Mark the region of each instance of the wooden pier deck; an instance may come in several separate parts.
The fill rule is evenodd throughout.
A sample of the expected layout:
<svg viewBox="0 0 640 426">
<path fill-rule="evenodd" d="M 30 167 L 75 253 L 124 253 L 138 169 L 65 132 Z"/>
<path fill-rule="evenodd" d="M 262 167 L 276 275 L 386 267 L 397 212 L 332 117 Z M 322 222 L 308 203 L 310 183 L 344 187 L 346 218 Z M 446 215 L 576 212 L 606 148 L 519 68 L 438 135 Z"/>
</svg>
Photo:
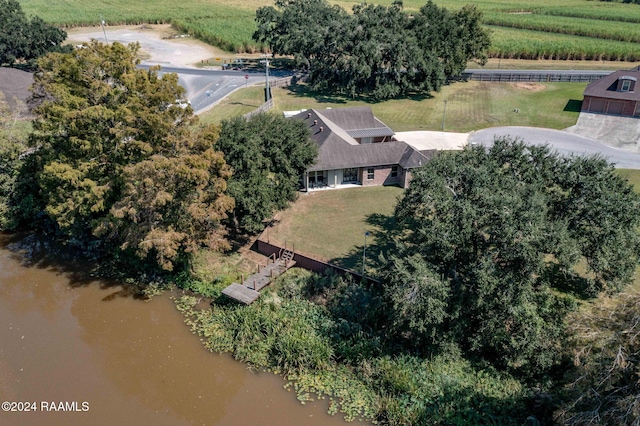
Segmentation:
<svg viewBox="0 0 640 426">
<path fill-rule="evenodd" d="M 222 294 L 244 304 L 248 305 L 254 302 L 260 295 L 259 291 L 270 284 L 273 279 L 282 274 L 297 263 L 293 259 L 294 253 L 290 251 L 285 251 L 280 258 L 263 266 L 258 266 L 258 272 L 244 279 L 242 284 L 234 283 L 222 290 Z"/>
</svg>

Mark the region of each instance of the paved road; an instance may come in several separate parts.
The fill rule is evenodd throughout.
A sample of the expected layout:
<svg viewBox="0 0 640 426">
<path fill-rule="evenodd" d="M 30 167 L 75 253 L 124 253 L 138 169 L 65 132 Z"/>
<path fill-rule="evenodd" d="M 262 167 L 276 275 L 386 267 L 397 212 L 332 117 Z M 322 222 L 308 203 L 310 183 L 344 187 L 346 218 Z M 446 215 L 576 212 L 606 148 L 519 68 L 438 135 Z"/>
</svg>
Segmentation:
<svg viewBox="0 0 640 426">
<path fill-rule="evenodd" d="M 109 27 L 105 29 L 109 42 L 117 41 L 124 44 L 139 42 L 142 51 L 148 58 L 142 61 L 140 67 L 145 68 L 154 65 L 160 65 L 163 72 L 172 72 L 178 74 L 180 84 L 187 90 L 186 95 L 196 113 L 200 113 L 210 108 L 233 91 L 246 85 L 264 84 L 265 78 L 264 72 L 222 71 L 194 68 L 192 64 L 202 63 L 201 61 L 215 56 L 215 51 L 209 46 L 196 40 L 172 39 L 162 39 L 161 34 L 162 29 L 168 26 L 160 25 L 152 28 L 160 28 L 161 31 L 149 30 L 139 26 Z M 92 39 L 104 40 L 105 34 L 101 27 L 80 31 L 74 30 L 70 31 L 69 40 L 73 43 L 79 43 L 86 42 Z M 250 77 L 245 80 L 245 74 Z"/>
<path fill-rule="evenodd" d="M 232 92 L 247 85 L 265 84 L 265 76 L 264 72 L 247 71 L 215 70 L 166 66 L 161 63 L 157 63 L 162 67 L 161 73 L 177 73 L 179 78 L 179 83 L 187 90 L 186 97 L 190 102 L 195 113 L 201 113 L 212 107 L 221 100 Z M 270 73 L 270 77 L 277 78 L 288 74 L 276 71 Z M 139 66 L 142 68 L 148 69 L 152 64 L 147 62 Z"/>
<path fill-rule="evenodd" d="M 526 143 L 539 145 L 545 143 L 562 155 L 569 155 L 573 154 L 586 156 L 599 154 L 611 161 L 619 168 L 640 169 L 640 153 L 636 153 L 617 149 L 592 139 L 564 131 L 530 127 L 512 127 L 498 127 L 485 129 L 471 133 L 467 143 L 491 146 L 495 137 L 510 136 L 518 137 Z"/>
</svg>

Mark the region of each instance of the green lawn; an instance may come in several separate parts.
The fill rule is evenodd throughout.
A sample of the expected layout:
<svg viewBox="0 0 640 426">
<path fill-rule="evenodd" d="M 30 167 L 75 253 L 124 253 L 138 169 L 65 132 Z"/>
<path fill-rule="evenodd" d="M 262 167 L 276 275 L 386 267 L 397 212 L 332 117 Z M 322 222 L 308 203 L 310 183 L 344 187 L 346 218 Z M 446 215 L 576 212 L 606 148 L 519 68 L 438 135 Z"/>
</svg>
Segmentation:
<svg viewBox="0 0 640 426">
<path fill-rule="evenodd" d="M 378 256 L 382 249 L 376 245 L 376 234 L 393 224 L 393 211 L 398 199 L 403 194 L 403 190 L 397 187 L 363 187 L 359 188 L 318 191 L 300 195 L 299 199 L 288 209 L 277 214 L 275 226 L 264 233 L 264 238 L 276 244 L 291 246 L 295 246 L 295 250 L 319 259 L 336 263 L 344 267 L 359 270 L 362 264 L 362 257 L 365 231 L 369 231 L 371 235 L 367 239 L 367 269 L 371 274 L 375 269 Z M 627 178 L 635 187 L 636 192 L 640 192 L 640 170 L 619 169 L 619 174 Z M 640 272 L 636 280 L 640 287 Z"/>
<path fill-rule="evenodd" d="M 447 102 L 445 126 L 446 131 L 465 132 L 496 126 L 519 125 L 561 129 L 574 125 L 577 121 L 582 94 L 586 84 L 576 83 L 508 83 L 460 82 L 443 87 L 440 93 L 435 93 L 431 96 L 411 97 L 374 103 L 335 96 L 328 96 L 308 91 L 302 85 L 293 90 L 282 88 L 272 89 L 277 112 L 312 108 L 323 109 L 328 107 L 335 108 L 360 105 L 370 105 L 375 115 L 395 131 L 424 130 L 441 130 L 445 98 Z M 247 113 L 251 105 L 260 105 L 263 96 L 261 88 L 250 88 L 235 92 L 229 100 L 201 115 L 204 122 L 217 122 L 232 115 Z"/>
<path fill-rule="evenodd" d="M 375 244 L 376 233 L 388 226 L 397 200 L 404 191 L 397 187 L 364 187 L 360 188 L 318 191 L 300 195 L 299 199 L 288 209 L 278 214 L 276 226 L 265 232 L 264 237 L 276 244 L 294 246 L 296 251 L 327 261 L 331 261 L 348 268 L 361 269 L 364 235 L 368 230 L 371 234 L 367 239 L 369 265 L 373 269 L 379 250 Z"/>
<path fill-rule="evenodd" d="M 634 187 L 635 192 L 640 193 L 640 170 L 622 169 L 618 169 L 617 171 L 619 175 L 626 178 Z"/>
<path fill-rule="evenodd" d="M 223 99 L 220 103 L 204 113 L 200 114 L 200 122 L 207 124 L 217 124 L 226 119 L 239 115 L 243 115 L 256 109 L 264 102 L 264 87 L 259 87 L 253 86 L 245 89 L 237 90 L 227 97 Z"/>
</svg>

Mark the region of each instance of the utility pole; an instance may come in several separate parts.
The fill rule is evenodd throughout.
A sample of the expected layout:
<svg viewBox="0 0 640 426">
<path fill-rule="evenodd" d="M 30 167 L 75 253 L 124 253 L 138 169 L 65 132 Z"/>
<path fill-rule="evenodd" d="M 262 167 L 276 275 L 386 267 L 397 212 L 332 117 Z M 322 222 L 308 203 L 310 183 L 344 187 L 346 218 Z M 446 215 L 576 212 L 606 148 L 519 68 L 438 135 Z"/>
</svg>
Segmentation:
<svg viewBox="0 0 640 426">
<path fill-rule="evenodd" d="M 443 116 L 441 130 L 444 131 L 445 127 L 446 111 L 447 101 L 445 98 L 444 103 L 444 105 Z"/>
<path fill-rule="evenodd" d="M 106 42 L 108 45 L 108 41 L 105 28 L 105 22 L 102 15 L 100 15 L 101 26 L 102 28 L 105 40 L 105 44 Z"/>
<path fill-rule="evenodd" d="M 363 253 L 362 272 L 362 277 L 364 280 L 365 276 L 365 272 L 366 258 L 366 242 L 367 236 L 371 235 L 370 234 L 367 230 L 364 234 L 364 244 Z"/>
<path fill-rule="evenodd" d="M 265 96 L 265 100 L 266 102 L 270 100 L 271 98 L 270 88 L 269 81 L 269 58 L 273 55 L 269 54 L 264 54 L 260 56 L 264 58 L 266 58 L 260 63 L 265 63 L 266 73 L 266 83 Z"/>
</svg>

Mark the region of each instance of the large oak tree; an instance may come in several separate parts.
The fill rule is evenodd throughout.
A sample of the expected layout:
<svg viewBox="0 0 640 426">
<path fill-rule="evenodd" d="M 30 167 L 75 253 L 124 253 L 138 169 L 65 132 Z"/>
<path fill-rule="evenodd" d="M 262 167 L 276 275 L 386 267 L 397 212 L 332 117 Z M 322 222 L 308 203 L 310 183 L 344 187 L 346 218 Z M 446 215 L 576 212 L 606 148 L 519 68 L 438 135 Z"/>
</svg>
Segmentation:
<svg viewBox="0 0 640 426">
<path fill-rule="evenodd" d="M 256 15 L 258 27 L 253 39 L 267 44 L 274 54 L 293 55 L 299 68 L 308 70 L 312 87 L 319 90 L 329 90 L 353 96 L 366 95 L 381 99 L 412 93 L 428 93 L 438 91 L 447 78 L 459 76 L 465 68 L 468 61 L 475 60 L 484 63 L 490 42 L 487 31 L 480 26 L 481 14 L 475 6 L 465 6 L 455 13 L 437 6 L 430 1 L 414 14 L 404 12 L 402 2 L 397 0 L 390 6 L 360 4 L 353 7 L 353 13 L 349 14 L 338 6 L 331 6 L 324 0 L 277 0 L 276 7 L 259 8 Z"/>
<path fill-rule="evenodd" d="M 492 148 L 470 147 L 460 152 L 442 153 L 414 173 L 410 186 L 396 207 L 398 226 L 393 237 L 398 244 L 386 267 L 387 296 L 394 327 L 399 336 L 410 336 L 413 343 L 423 349 L 447 339 L 455 341 L 467 354 L 489 360 L 493 365 L 529 377 L 539 376 L 561 362 L 565 315 L 575 302 L 569 295 L 588 299 L 602 291 L 616 292 L 631 281 L 640 255 L 638 231 L 640 223 L 640 200 L 629 183 L 618 175 L 611 164 L 599 157 L 561 157 L 545 147 L 530 146 L 508 139 L 496 140 Z"/>
<path fill-rule="evenodd" d="M 234 197 L 236 204 L 233 213 L 233 224 L 237 229 L 250 233 L 255 233 L 264 229 L 266 220 L 270 219 L 276 211 L 283 209 L 292 201 L 296 199 L 299 187 L 299 180 L 305 170 L 316 160 L 317 148 L 311 139 L 308 128 L 299 120 L 288 119 L 280 114 L 260 113 L 248 118 L 236 117 L 223 122 L 218 147 L 224 153 L 226 161 L 233 169 L 233 174 L 229 182 L 229 194 Z"/>
<path fill-rule="evenodd" d="M 0 65 L 12 65 L 17 61 L 26 61 L 29 65 L 37 58 L 49 52 L 56 51 L 69 51 L 70 47 L 64 47 L 60 44 L 65 40 L 67 35 L 65 31 L 46 23 L 38 17 L 27 18 L 21 7 L 20 3 L 16 0 L 0 0 Z"/>
<path fill-rule="evenodd" d="M 14 203 L 16 196 L 16 179 L 22 163 L 21 155 L 27 150 L 27 134 L 24 120 L 20 118 L 20 108 L 11 109 L 0 92 L 0 230 L 10 229 L 15 225 L 14 214 Z"/>
<path fill-rule="evenodd" d="M 233 200 L 225 193 L 230 171 L 221 153 L 213 148 L 218 136 L 217 129 L 210 127 L 198 128 L 192 109 L 181 104 L 184 93 L 174 73 L 159 76 L 157 67 L 146 70 L 136 68 L 138 45 L 102 44 L 95 41 L 67 54 L 49 54 L 41 59 L 35 78 L 33 101 L 36 116 L 30 143 L 35 150 L 23 170 L 23 204 L 26 217 L 37 217 L 42 214 L 52 222 L 58 235 L 67 241 L 90 247 L 106 242 L 115 244 L 120 250 L 128 250 L 142 258 L 154 257 L 161 268 L 170 269 L 202 243 L 218 249 L 226 245 L 220 224 L 233 205 Z"/>
</svg>

